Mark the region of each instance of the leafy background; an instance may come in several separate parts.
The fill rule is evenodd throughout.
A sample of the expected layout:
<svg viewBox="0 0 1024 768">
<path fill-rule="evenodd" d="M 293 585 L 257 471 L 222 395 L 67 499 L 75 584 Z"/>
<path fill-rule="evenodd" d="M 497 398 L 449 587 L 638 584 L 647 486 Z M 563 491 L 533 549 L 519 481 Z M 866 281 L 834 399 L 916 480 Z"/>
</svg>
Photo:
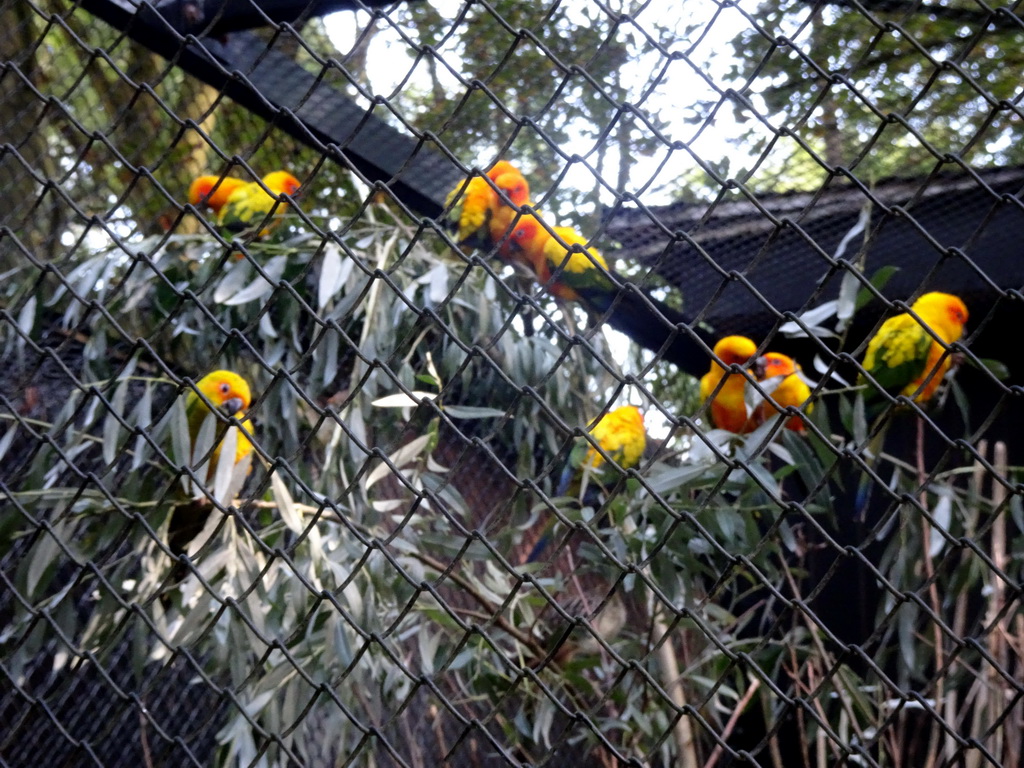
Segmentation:
<svg viewBox="0 0 1024 768">
<path fill-rule="evenodd" d="M 723 765 L 745 748 L 761 765 L 1018 765 L 1021 746 L 1019 573 L 1022 514 L 1014 466 L 982 444 L 924 465 L 892 456 L 877 470 L 896 499 L 874 521 L 854 520 L 848 501 L 866 472 L 843 450 L 867 444 L 869 426 L 850 388 L 824 379 L 808 437 L 781 434 L 776 421 L 742 439 L 708 429 L 693 380 L 597 328 L 485 255 L 465 253 L 351 176 L 74 7 L 37 0 L 1 3 L 3 73 L 2 300 L 0 591 L 0 714 L 16 727 L 0 739 L 0 757 L 17 766 L 47 742 L 58 764 L 208 765 L 463 764 Z M 1008 13 L 980 29 L 974 4 L 904 9 L 764 2 L 662 16 L 651 3 L 537 5 L 503 0 L 464 8 L 416 3 L 345 17 L 353 45 L 342 50 L 319 18 L 300 27 L 306 46 L 343 64 L 354 100 L 382 97 L 411 124 L 430 130 L 466 165 L 483 165 L 503 153 L 525 168 L 543 205 L 588 232 L 601 232 L 601 206 L 628 192 L 647 200 L 712 200 L 724 176 L 764 191 L 818 188 L 827 164 L 846 166 L 864 180 L 924 172 L 947 152 L 978 168 L 1017 163 L 1020 21 Z M 258 457 L 238 494 L 222 492 L 182 571 L 167 543 L 171 516 L 195 490 L 183 477 L 180 416 L 182 384 L 220 366 L 241 372 L 253 386 Z M 292 168 L 304 182 L 299 208 L 270 242 L 249 244 L 240 260 L 183 203 L 189 179 L 204 170 L 240 172 L 239 163 L 255 169 Z M 606 406 L 631 401 L 646 409 L 653 443 L 639 471 L 622 478 L 601 514 L 554 495 L 558 477 L 579 432 Z M 372 66 L 383 48 L 418 75 L 397 88 Z M 548 561 L 524 562 L 541 525 L 560 519 Z M 850 641 L 829 616 L 868 611 L 872 630 Z M 318 61 L 296 44 L 294 57 L 316 73 Z M 942 408 L 970 410 L 954 387 Z M 867 565 L 867 583 L 850 578 L 849 562 Z M 831 313 L 859 307 L 855 289 Z M 860 546 L 837 544 L 853 528 Z M 733 51 L 723 66 L 722 29 Z M 57 724 L 71 737 L 49 742 Z"/>
</svg>

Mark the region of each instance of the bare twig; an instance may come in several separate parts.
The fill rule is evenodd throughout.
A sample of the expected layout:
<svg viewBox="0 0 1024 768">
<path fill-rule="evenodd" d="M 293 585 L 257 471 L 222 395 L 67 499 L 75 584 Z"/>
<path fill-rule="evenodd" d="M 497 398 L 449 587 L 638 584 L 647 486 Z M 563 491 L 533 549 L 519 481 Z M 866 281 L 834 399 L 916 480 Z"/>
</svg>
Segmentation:
<svg viewBox="0 0 1024 768">
<path fill-rule="evenodd" d="M 930 608 L 935 617 L 941 617 L 941 603 L 935 578 L 934 566 L 930 550 L 931 528 L 927 515 L 922 515 L 921 522 L 924 575 L 927 582 Z M 942 670 L 944 666 L 944 649 L 942 632 L 937 619 L 931 622 L 932 626 L 936 672 L 934 697 L 936 710 L 941 718 L 944 711 L 944 680 Z M 920 415 L 917 419 L 917 440 L 916 453 L 918 486 L 921 488 L 919 500 L 922 507 L 927 509 L 927 493 L 925 489 L 927 474 L 924 462 L 924 424 Z M 933 723 L 927 752 L 928 756 L 924 768 L 934 768 L 942 752 L 938 749 L 938 741 L 945 730 Z"/>
<path fill-rule="evenodd" d="M 1001 672 L 1007 668 L 1009 656 L 1006 639 L 1008 626 L 1004 613 L 1005 607 L 1005 584 L 1001 575 L 1007 567 L 1005 510 L 1001 509 L 1006 497 L 1005 486 L 995 481 L 992 488 L 992 503 L 994 517 L 991 530 L 991 556 L 997 570 L 992 573 L 988 612 L 985 623 L 989 630 L 987 641 L 989 653 L 997 665 L 988 665 L 988 693 L 986 705 L 989 723 L 999 720 L 1006 702 L 1005 685 Z M 1004 441 L 995 442 L 993 453 L 993 467 L 998 476 L 1006 478 L 1007 466 L 1007 449 Z M 1005 729 L 997 727 L 992 729 L 987 746 L 992 755 L 1001 756 L 1011 740 L 1005 740 Z"/>
<path fill-rule="evenodd" d="M 147 729 L 147 720 L 144 708 L 138 711 L 140 734 L 140 738 L 143 754 L 143 759 L 145 768 L 154 768 L 151 751 L 148 740 Z"/>
<path fill-rule="evenodd" d="M 728 738 L 746 707 L 759 688 L 761 684 L 760 678 L 754 677 L 748 687 L 744 694 L 737 703 L 729 719 L 726 723 L 721 736 L 722 740 Z M 705 764 L 704 768 L 714 768 L 714 767 L 724 751 L 721 744 L 717 744 L 711 754 L 708 760 Z"/>
</svg>

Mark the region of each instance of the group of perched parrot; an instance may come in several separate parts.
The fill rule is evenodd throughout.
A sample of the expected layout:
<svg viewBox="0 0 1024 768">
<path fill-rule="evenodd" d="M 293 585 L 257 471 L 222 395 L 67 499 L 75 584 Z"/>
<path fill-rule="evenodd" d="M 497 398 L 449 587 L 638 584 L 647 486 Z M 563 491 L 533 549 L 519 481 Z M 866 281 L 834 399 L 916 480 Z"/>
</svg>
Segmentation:
<svg viewBox="0 0 1024 768">
<path fill-rule="evenodd" d="M 526 269 L 551 294 L 562 300 L 582 303 L 587 310 L 605 311 L 617 289 L 607 263 L 596 249 L 587 247 L 587 240 L 571 227 L 552 227 L 537 215 L 529 198 L 530 192 L 528 183 L 520 171 L 507 161 L 498 161 L 484 177 L 475 176 L 449 194 L 446 204 L 448 219 L 459 243 L 488 251 L 495 249 L 506 262 Z"/>
<path fill-rule="evenodd" d="M 757 357 L 758 345 L 749 338 L 732 334 L 721 339 L 714 345 L 710 371 L 699 380 L 701 401 L 707 404 L 710 421 L 715 427 L 738 434 L 750 432 L 776 413 L 791 407 L 798 410 L 807 402 L 806 413 L 810 413 L 814 405 L 810 402 L 810 388 L 801 376 L 801 367 L 791 358 L 781 353 L 769 352 Z M 748 384 L 750 380 L 763 384 L 771 381 L 775 387 L 765 386 L 763 399 L 757 405 L 752 405 L 748 396 Z M 805 431 L 804 423 L 799 415 L 793 415 L 786 420 L 785 427 L 798 432 Z M 746 375 L 739 371 L 752 362 L 752 367 L 746 370 Z"/>
<path fill-rule="evenodd" d="M 911 305 L 910 310 L 887 319 L 868 342 L 857 384 L 865 388 L 867 402 L 876 410 L 895 396 L 901 395 L 923 405 L 931 399 L 954 362 L 948 347 L 961 339 L 968 316 L 967 308 L 959 297 L 947 293 L 931 292 L 923 295 Z M 710 418 L 715 427 L 736 433 L 745 433 L 754 429 L 777 411 L 791 413 L 784 426 L 790 430 L 805 431 L 804 421 L 797 411 L 809 414 L 813 409 L 810 386 L 803 380 L 801 366 L 786 355 L 769 352 L 755 358 L 758 347 L 752 340 L 741 336 L 727 336 L 716 343 L 710 371 L 701 380 L 701 399 L 709 404 Z M 748 381 L 762 382 L 777 381 L 757 407 L 749 408 Z M 741 371 L 750 363 L 745 376 Z"/>
<path fill-rule="evenodd" d="M 640 288 L 611 269 L 603 256 L 575 228 L 554 225 L 539 212 L 530 200 L 530 187 L 522 173 L 508 161 L 498 161 L 486 174 L 471 176 L 450 192 L 445 205 L 445 219 L 460 246 L 476 248 L 488 254 L 496 254 L 505 262 L 529 274 L 549 293 L 560 301 L 573 303 L 681 369 L 694 372 L 706 361 L 706 346 L 714 340 L 700 328 L 692 327 L 679 312 Z"/>
<path fill-rule="evenodd" d="M 649 321 L 648 307 L 653 304 L 671 323 L 679 320 L 679 316 L 641 292 L 624 292 L 622 278 L 611 270 L 603 256 L 574 228 L 550 225 L 530 202 L 530 186 L 521 172 L 508 161 L 498 161 L 484 174 L 471 176 L 450 193 L 446 201 L 446 220 L 460 246 L 481 249 L 530 274 L 546 291 L 561 301 L 577 303 L 590 313 L 605 313 L 619 302 L 627 302 L 621 313 L 607 316 L 609 323 L 643 345 L 656 350 L 663 336 L 646 334 L 635 326 Z M 868 343 L 859 380 L 868 401 L 883 404 L 900 394 L 921 404 L 929 402 L 954 361 L 948 346 L 961 339 L 968 314 L 964 302 L 953 294 L 934 292 L 919 297 L 908 310 L 885 321 Z M 768 351 L 758 355 L 759 345 L 744 336 L 727 336 L 714 342 L 709 371 L 700 379 L 700 394 L 712 426 L 738 434 L 751 432 L 775 414 L 782 414 L 784 428 L 797 432 L 805 432 L 805 416 L 813 411 L 812 392 L 799 364 L 784 354 Z M 619 408 L 590 426 L 590 437 L 624 469 L 638 465 L 642 451 L 622 451 L 623 432 L 631 432 L 630 445 L 644 445 L 642 414 L 624 421 Z M 579 478 L 587 465 L 578 453 L 569 469 Z M 633 326 L 621 317 L 635 312 L 641 321 Z M 616 430 L 605 429 L 605 422 L 616 423 Z M 639 296 L 644 307 L 629 302 Z M 587 462 L 596 455 L 591 445 Z M 563 480 L 561 492 L 572 486 Z"/>
<path fill-rule="evenodd" d="M 191 183 L 188 195 L 189 204 L 197 208 L 207 207 L 215 214 L 217 227 L 233 234 L 252 233 L 257 237 L 265 237 L 279 225 L 288 207 L 288 201 L 281 196 L 291 197 L 299 191 L 301 185 L 297 178 L 289 172 L 281 170 L 269 173 L 258 182 L 247 182 L 236 177 L 208 175 L 200 176 Z"/>
<path fill-rule="evenodd" d="M 513 164 L 500 160 L 484 175 L 471 176 L 448 196 L 446 219 L 460 245 L 481 249 L 530 274 L 546 291 L 561 301 L 577 303 L 589 312 L 601 314 L 621 302 L 626 310 L 606 319 L 629 318 L 631 296 L 638 299 L 648 313 L 653 299 L 639 291 L 622 291 L 623 279 L 611 270 L 602 255 L 574 228 L 549 225 L 531 204 L 529 183 Z M 922 295 L 906 311 L 886 320 L 868 342 L 858 383 L 864 387 L 866 400 L 885 403 L 900 395 L 922 404 L 929 402 L 954 361 L 949 346 L 961 339 L 969 315 L 963 301 L 952 294 L 933 292 Z M 749 338 L 733 335 L 716 340 L 708 372 L 700 379 L 700 394 L 712 426 L 737 434 L 748 433 L 780 412 L 786 429 L 804 432 L 806 415 L 813 410 L 812 393 L 799 364 L 785 355 L 769 351 L 759 354 L 759 345 Z M 633 405 L 613 408 L 587 426 L 588 438 L 573 451 L 557 491 L 594 507 L 600 503 L 599 494 L 617 484 L 624 470 L 639 467 L 646 445 L 643 413 Z M 270 173 L 259 183 L 223 176 L 203 176 L 190 185 L 189 200 L 196 207 L 206 206 L 216 214 L 218 225 L 230 232 L 250 231 L 261 237 L 277 224 L 287 205 L 287 198 L 300 190 L 299 180 L 285 171 Z M 212 407 L 238 420 L 242 428 L 236 443 L 235 463 L 252 453 L 252 424 L 246 414 L 252 396 L 246 380 L 231 371 L 217 370 L 203 377 L 188 394 L 185 405 L 190 436 L 194 442 Z M 655 302 L 654 307 L 672 322 L 680 317 Z M 221 447 L 218 442 L 210 459 L 210 474 L 217 465 Z M 529 556 L 534 559 L 547 534 Z"/>
</svg>

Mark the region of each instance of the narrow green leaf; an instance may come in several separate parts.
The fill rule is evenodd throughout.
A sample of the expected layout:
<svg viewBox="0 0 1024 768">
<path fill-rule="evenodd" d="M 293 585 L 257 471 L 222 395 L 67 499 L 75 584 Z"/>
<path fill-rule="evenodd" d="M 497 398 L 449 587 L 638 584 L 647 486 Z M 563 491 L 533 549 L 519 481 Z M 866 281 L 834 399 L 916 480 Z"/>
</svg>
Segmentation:
<svg viewBox="0 0 1024 768">
<path fill-rule="evenodd" d="M 651 491 L 660 495 L 684 486 L 702 477 L 710 467 L 707 463 L 695 463 L 665 470 L 650 478 L 647 483 Z"/>
<path fill-rule="evenodd" d="M 868 280 L 876 290 L 880 292 L 894 275 L 901 269 L 895 266 L 884 266 L 877 270 Z M 874 294 L 866 288 L 862 288 L 858 293 L 857 297 L 856 308 L 858 311 L 868 304 L 874 298 Z"/>
<path fill-rule="evenodd" d="M 25 303 L 18 315 L 17 322 L 18 327 L 24 337 L 19 337 L 18 346 L 23 347 L 25 342 L 24 335 L 30 338 L 35 322 L 35 318 L 37 303 L 37 297 L 33 294 Z"/>
<path fill-rule="evenodd" d="M 236 293 L 224 299 L 221 303 L 228 306 L 236 306 L 263 298 L 272 292 L 282 276 L 287 265 L 288 257 L 284 255 L 272 257 L 263 267 L 263 271 L 267 274 L 266 279 L 262 274 L 258 274 L 250 283 Z"/>
<path fill-rule="evenodd" d="M 466 406 L 444 406 L 443 411 L 452 418 L 467 419 L 500 418 L 505 416 L 506 412 L 500 409 L 484 407 Z"/>
<path fill-rule="evenodd" d="M 403 393 L 399 393 L 378 398 L 371 403 L 374 407 L 392 408 L 417 407 L 420 399 L 432 400 L 436 399 L 437 394 L 423 391 L 413 391 L 409 394 Z"/>
<path fill-rule="evenodd" d="M 214 302 L 218 304 L 224 303 L 230 298 L 235 295 L 250 281 L 253 270 L 252 264 L 248 260 L 242 259 L 227 268 L 226 272 L 214 290 L 213 295 Z"/>
<path fill-rule="evenodd" d="M 213 498 L 222 504 L 228 504 L 232 500 L 228 494 L 235 465 L 235 458 L 239 431 L 237 427 L 232 425 L 228 427 L 219 445 L 219 453 L 213 479 Z"/>
<path fill-rule="evenodd" d="M 292 495 L 278 472 L 274 470 L 271 474 L 271 488 L 281 519 L 289 529 L 296 533 L 301 534 L 305 527 L 301 514 L 295 506 Z"/>
<path fill-rule="evenodd" d="M 140 429 L 148 430 L 152 422 L 152 392 L 153 388 L 151 382 L 146 382 L 141 396 L 136 406 L 134 417 L 134 422 Z M 136 470 L 145 463 L 149 450 L 149 444 L 145 437 L 141 434 L 136 437 L 131 466 L 132 470 Z"/>
<path fill-rule="evenodd" d="M 17 423 L 14 423 L 9 427 L 0 440 L 0 461 L 1 463 L 7 452 L 10 448 L 18 429 Z"/>
<path fill-rule="evenodd" d="M 215 434 L 218 427 L 218 419 L 211 411 L 203 421 L 194 443 L 191 448 L 191 457 L 189 463 L 196 475 L 201 480 L 205 479 L 207 475 L 210 455 L 214 444 Z M 190 493 L 196 497 L 204 495 L 204 490 L 199 484 L 195 484 Z"/>
<path fill-rule="evenodd" d="M 51 530 L 42 535 L 33 549 L 26 578 L 26 598 L 33 600 L 37 599 L 36 590 L 43 576 L 60 555 L 62 551 L 57 539 L 63 539 L 70 524 L 65 521 L 58 521 L 51 526 Z"/>
<path fill-rule="evenodd" d="M 118 446 L 120 434 L 123 428 L 119 418 L 124 414 L 127 395 L 128 381 L 121 381 L 116 388 L 110 403 L 111 409 L 104 420 L 102 450 L 105 463 L 112 464 L 119 453 Z"/>
<path fill-rule="evenodd" d="M 989 358 L 984 358 L 979 360 L 980 366 L 983 370 L 987 370 L 991 375 L 999 381 L 1004 381 L 1008 379 L 1010 374 L 1008 366 L 1001 361 Z"/>
<path fill-rule="evenodd" d="M 861 284 L 856 272 L 848 270 L 842 276 L 836 310 L 837 323 L 836 330 L 842 332 L 855 313 L 858 290 Z"/>
<path fill-rule="evenodd" d="M 192 452 L 187 420 L 184 405 L 184 398 L 180 396 L 172 406 L 169 419 L 172 447 L 172 458 L 179 467 L 191 466 Z M 182 475 L 180 479 L 185 492 L 189 494 L 188 476 Z"/>
<path fill-rule="evenodd" d="M 343 286 L 347 273 L 343 271 L 343 263 L 339 246 L 333 242 L 327 244 L 324 249 L 318 285 L 317 310 L 321 311 Z"/>
</svg>

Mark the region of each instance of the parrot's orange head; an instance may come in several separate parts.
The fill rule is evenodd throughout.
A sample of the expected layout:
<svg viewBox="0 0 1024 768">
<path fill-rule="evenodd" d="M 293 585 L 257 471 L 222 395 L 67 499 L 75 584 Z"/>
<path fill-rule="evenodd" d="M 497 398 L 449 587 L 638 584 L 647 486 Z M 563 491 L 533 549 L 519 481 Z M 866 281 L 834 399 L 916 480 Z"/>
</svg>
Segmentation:
<svg viewBox="0 0 1024 768">
<path fill-rule="evenodd" d="M 536 248 L 538 239 L 551 235 L 542 226 L 536 217 L 529 215 L 522 215 L 516 223 L 509 237 L 508 247 L 523 252 L 532 252 Z"/>
<path fill-rule="evenodd" d="M 245 379 L 233 372 L 225 370 L 218 370 L 204 376 L 196 385 L 197 389 L 214 405 L 229 415 L 237 415 L 249 407 L 251 400 L 251 392 L 248 384 Z"/>
<path fill-rule="evenodd" d="M 930 292 L 923 295 L 912 304 L 913 311 L 923 318 L 926 322 L 930 320 L 946 325 L 955 332 L 955 337 L 959 337 L 968 319 L 968 311 L 963 301 L 955 295 L 939 292 Z"/>
<path fill-rule="evenodd" d="M 500 161 L 488 172 L 488 176 L 495 184 L 509 199 L 516 206 L 528 203 L 530 191 L 528 183 L 518 169 L 510 163 L 504 161 Z"/>
<path fill-rule="evenodd" d="M 757 345 L 749 338 L 736 335 L 724 337 L 717 342 L 713 349 L 714 354 L 725 367 L 734 364 L 743 365 L 757 354 Z"/>
<path fill-rule="evenodd" d="M 769 352 L 758 358 L 756 365 L 756 371 L 758 379 L 763 379 L 788 376 L 797 372 L 801 368 L 792 358 L 780 353 Z"/>
<path fill-rule="evenodd" d="M 194 206 L 207 205 L 215 211 L 219 211 L 233 191 L 244 184 L 242 180 L 231 177 L 223 177 L 215 175 L 205 175 L 197 178 L 192 182 L 189 189 L 188 202 Z"/>
<path fill-rule="evenodd" d="M 487 173 L 487 176 L 493 181 L 505 174 L 512 173 L 519 173 L 518 169 L 512 163 L 502 160 L 498 160 Z"/>
<path fill-rule="evenodd" d="M 218 178 L 214 176 L 207 175 L 196 178 L 190 185 L 188 196 L 188 201 L 191 205 L 196 206 L 200 204 L 204 199 L 208 197 L 211 190 L 217 179 Z"/>
<path fill-rule="evenodd" d="M 263 177 L 262 181 L 266 187 L 276 194 L 286 194 L 290 196 L 295 194 L 299 189 L 301 185 L 298 179 L 293 175 L 285 171 L 275 171 Z"/>
</svg>

